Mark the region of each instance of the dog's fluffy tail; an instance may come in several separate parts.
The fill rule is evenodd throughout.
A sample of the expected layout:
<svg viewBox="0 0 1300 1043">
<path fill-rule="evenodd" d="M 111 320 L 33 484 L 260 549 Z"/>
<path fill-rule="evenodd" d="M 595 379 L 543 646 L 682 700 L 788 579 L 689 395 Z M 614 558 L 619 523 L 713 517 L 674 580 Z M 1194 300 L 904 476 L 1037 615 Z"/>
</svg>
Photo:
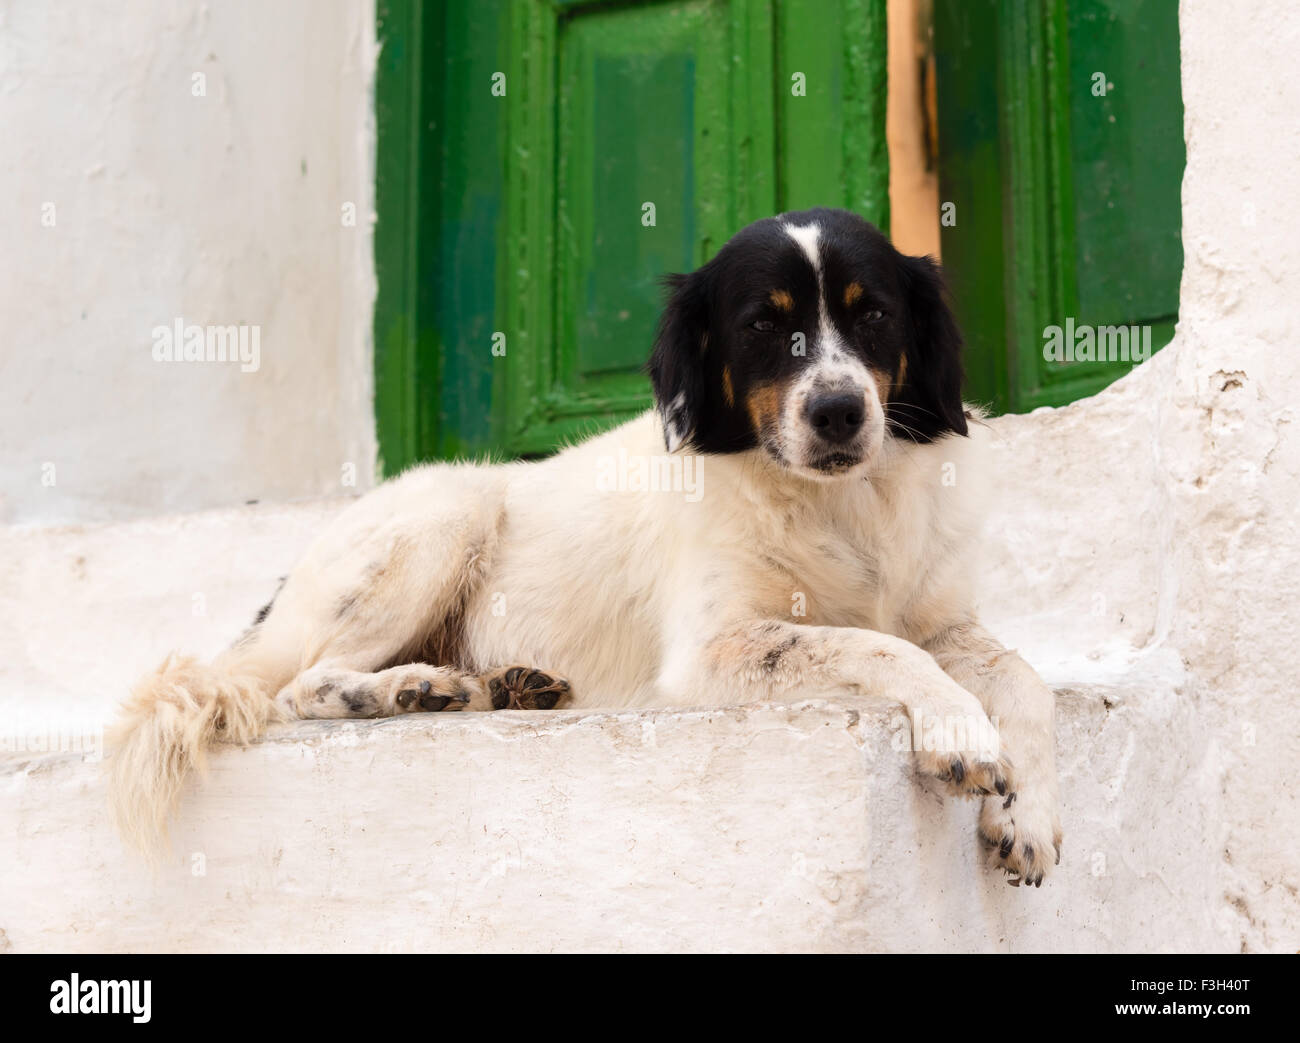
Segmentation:
<svg viewBox="0 0 1300 1043">
<path fill-rule="evenodd" d="M 110 812 L 124 840 L 152 859 L 159 857 L 167 839 L 167 824 L 188 773 L 204 768 L 206 751 L 214 742 L 248 743 L 262 734 L 270 721 L 278 717 L 266 682 L 257 676 L 231 674 L 192 658 L 170 655 L 156 671 L 139 681 L 122 707 L 118 722 L 108 736 Z"/>
</svg>

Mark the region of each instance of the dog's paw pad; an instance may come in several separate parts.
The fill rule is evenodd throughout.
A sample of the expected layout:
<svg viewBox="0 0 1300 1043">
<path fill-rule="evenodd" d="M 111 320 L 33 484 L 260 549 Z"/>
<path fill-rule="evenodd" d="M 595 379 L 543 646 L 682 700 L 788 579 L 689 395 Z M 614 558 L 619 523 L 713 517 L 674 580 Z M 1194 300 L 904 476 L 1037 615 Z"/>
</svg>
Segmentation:
<svg viewBox="0 0 1300 1043">
<path fill-rule="evenodd" d="M 525 667 L 511 667 L 490 678 L 488 684 L 493 709 L 528 709 L 547 710 L 555 708 L 570 691 L 569 682 L 538 670 Z"/>
</svg>

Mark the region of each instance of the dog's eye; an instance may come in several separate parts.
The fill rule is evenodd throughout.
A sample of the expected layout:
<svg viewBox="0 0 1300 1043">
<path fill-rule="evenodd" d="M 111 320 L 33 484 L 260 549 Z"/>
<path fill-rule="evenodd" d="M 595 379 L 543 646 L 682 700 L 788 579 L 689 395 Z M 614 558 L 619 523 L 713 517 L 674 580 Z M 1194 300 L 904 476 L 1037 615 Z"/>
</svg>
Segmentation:
<svg viewBox="0 0 1300 1043">
<path fill-rule="evenodd" d="M 775 323 L 769 320 L 761 319 L 750 323 L 750 329 L 760 333 L 773 333 L 776 329 Z"/>
<path fill-rule="evenodd" d="M 884 317 L 883 311 L 879 310 L 873 310 L 863 313 L 858 321 L 862 324 L 872 324 L 881 321 Z"/>
</svg>

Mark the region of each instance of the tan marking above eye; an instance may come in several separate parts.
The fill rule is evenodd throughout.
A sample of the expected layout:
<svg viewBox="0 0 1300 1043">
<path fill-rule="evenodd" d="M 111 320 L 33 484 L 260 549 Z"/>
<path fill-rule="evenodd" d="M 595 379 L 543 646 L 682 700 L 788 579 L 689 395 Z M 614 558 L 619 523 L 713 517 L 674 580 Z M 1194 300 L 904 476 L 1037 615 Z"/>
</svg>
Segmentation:
<svg viewBox="0 0 1300 1043">
<path fill-rule="evenodd" d="M 773 305 L 782 311 L 788 313 L 793 311 L 794 303 L 792 296 L 788 291 L 777 289 L 770 291 L 769 298 Z"/>
<path fill-rule="evenodd" d="M 863 287 L 855 281 L 851 283 L 845 288 L 844 295 L 844 303 L 846 307 L 851 307 L 863 294 Z"/>
<path fill-rule="evenodd" d="M 722 380 L 724 397 L 728 406 L 734 406 L 735 402 L 734 397 L 734 391 L 731 372 L 728 366 L 724 366 L 722 374 Z"/>
</svg>

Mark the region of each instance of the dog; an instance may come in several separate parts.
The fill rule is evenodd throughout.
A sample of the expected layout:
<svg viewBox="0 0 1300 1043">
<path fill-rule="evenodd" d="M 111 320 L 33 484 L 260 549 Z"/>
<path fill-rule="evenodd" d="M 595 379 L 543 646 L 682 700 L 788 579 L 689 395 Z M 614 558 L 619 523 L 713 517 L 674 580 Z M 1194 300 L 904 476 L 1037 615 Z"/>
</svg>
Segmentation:
<svg viewBox="0 0 1300 1043">
<path fill-rule="evenodd" d="M 158 849 L 187 773 L 215 742 L 251 742 L 273 721 L 298 718 L 370 718 L 417 712 L 690 706 L 835 695 L 893 701 L 938 736 L 951 721 L 974 723 L 981 742 L 927 742 L 914 752 L 918 767 L 955 794 L 980 799 L 979 830 L 1011 882 L 1040 885 L 1060 858 L 1053 694 L 1026 663 L 982 628 L 976 616 L 972 560 L 981 535 L 987 425 L 962 400 L 962 341 L 935 262 L 902 254 L 870 223 L 846 211 L 820 208 L 760 220 L 739 232 L 698 270 L 666 279 L 667 300 L 647 368 L 656 408 L 541 462 L 425 464 L 384 483 L 347 508 L 316 540 L 248 631 L 209 665 L 173 655 L 133 690 L 112 737 L 111 806 L 122 834 L 144 850 Z M 672 489 L 689 464 L 693 490 Z"/>
</svg>

